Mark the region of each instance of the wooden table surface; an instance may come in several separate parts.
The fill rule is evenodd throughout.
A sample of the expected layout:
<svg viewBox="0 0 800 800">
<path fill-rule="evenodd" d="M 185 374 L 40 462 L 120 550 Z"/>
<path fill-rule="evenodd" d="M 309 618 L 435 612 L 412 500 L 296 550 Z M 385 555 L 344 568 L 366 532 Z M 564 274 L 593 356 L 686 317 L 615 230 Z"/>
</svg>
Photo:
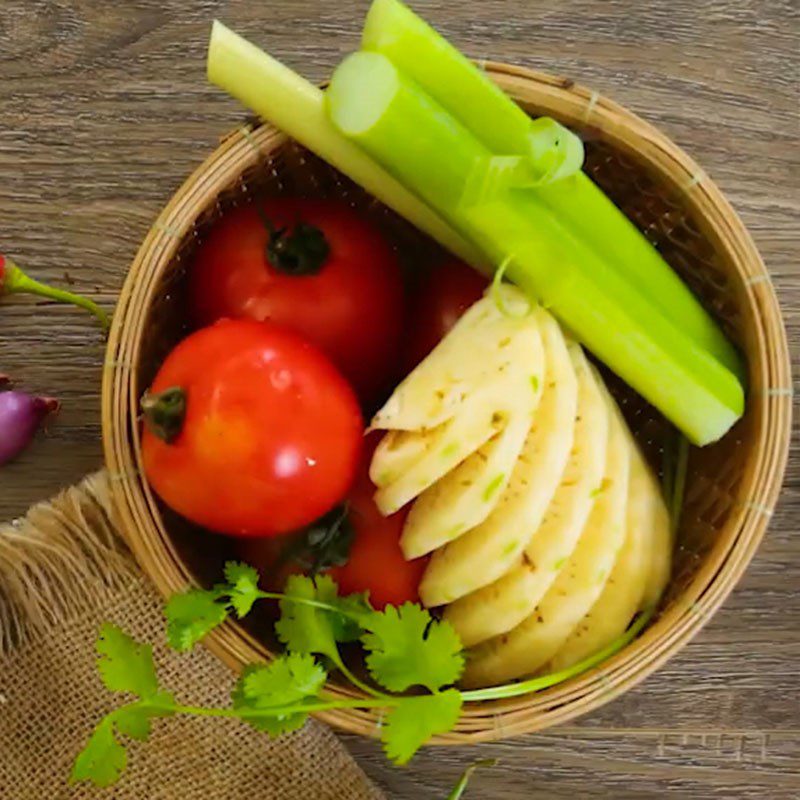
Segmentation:
<svg viewBox="0 0 800 800">
<path fill-rule="evenodd" d="M 0 0 L 0 247 L 42 278 L 58 283 L 70 282 L 111 309 L 131 259 L 160 207 L 225 132 L 244 117 L 243 109 L 205 81 L 204 56 L 210 21 L 215 15 L 311 78 L 320 80 L 355 43 L 366 0 L 230 0 Z M 764 543 L 738 589 L 697 639 L 638 689 L 570 726 L 481 748 L 427 750 L 407 769 L 388 768 L 375 743 L 347 737 L 348 747 L 391 798 L 442 799 L 462 768 L 477 757 L 498 756 L 500 765 L 476 775 L 469 798 L 657 798 L 669 792 L 677 798 L 800 798 L 800 454 L 793 452 L 782 500 Z M 419 0 L 414 5 L 472 56 L 505 60 L 569 76 L 607 94 L 661 127 L 696 158 L 725 191 L 755 237 L 780 293 L 795 357 L 800 339 L 799 197 L 800 170 L 799 67 L 800 20 L 794 0 Z M 27 387 L 62 398 L 62 416 L 22 459 L 0 472 L 0 519 L 11 517 L 102 464 L 98 400 L 104 344 L 87 318 L 73 310 L 14 298 L 0 310 L 0 371 L 11 373 Z"/>
</svg>

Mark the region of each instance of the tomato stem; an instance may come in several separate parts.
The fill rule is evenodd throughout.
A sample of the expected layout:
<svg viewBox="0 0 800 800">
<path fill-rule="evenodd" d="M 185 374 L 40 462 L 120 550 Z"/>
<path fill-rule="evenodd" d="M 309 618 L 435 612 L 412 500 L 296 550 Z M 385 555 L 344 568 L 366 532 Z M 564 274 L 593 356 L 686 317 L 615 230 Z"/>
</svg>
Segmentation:
<svg viewBox="0 0 800 800">
<path fill-rule="evenodd" d="M 145 423 L 150 431 L 160 439 L 169 444 L 181 433 L 186 413 L 186 391 L 180 387 L 171 387 L 158 393 L 145 393 L 141 401 L 141 409 Z"/>
<path fill-rule="evenodd" d="M 269 234 L 266 250 L 266 258 L 272 267 L 285 274 L 297 276 L 315 275 L 319 272 L 329 256 L 330 248 L 324 233 L 320 228 L 303 221 L 297 221 L 294 225 L 276 228 L 263 209 L 256 203 L 259 216 Z"/>
<path fill-rule="evenodd" d="M 30 277 L 14 262 L 10 259 L 0 255 L 0 294 L 27 293 L 47 298 L 60 303 L 72 304 L 88 311 L 98 319 L 104 331 L 108 330 L 110 323 L 108 315 L 93 301 L 75 293 L 49 286 Z"/>
</svg>

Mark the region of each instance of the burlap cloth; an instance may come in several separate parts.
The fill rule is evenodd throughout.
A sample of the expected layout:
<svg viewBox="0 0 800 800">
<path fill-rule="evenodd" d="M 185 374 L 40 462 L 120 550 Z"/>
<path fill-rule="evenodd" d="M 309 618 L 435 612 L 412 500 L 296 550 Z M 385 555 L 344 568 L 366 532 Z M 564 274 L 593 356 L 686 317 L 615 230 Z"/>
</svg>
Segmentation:
<svg viewBox="0 0 800 800">
<path fill-rule="evenodd" d="M 136 565 L 111 520 L 107 477 L 101 472 L 46 503 L 33 507 L 24 519 L 0 528 L 0 800 L 60 800 L 64 798 L 112 798 L 123 800 L 378 800 L 382 797 L 327 727 L 312 720 L 299 732 L 274 740 L 234 720 L 175 718 L 157 721 L 150 742 L 130 744 L 128 769 L 116 786 L 103 791 L 87 785 L 69 786 L 67 780 L 73 760 L 98 719 L 118 702 L 101 684 L 95 666 L 94 644 L 101 621 L 111 620 L 140 640 L 156 644 L 156 659 L 162 684 L 193 705 L 227 705 L 233 678 L 231 672 L 201 647 L 189 654 L 176 655 L 164 647 L 163 603 Z"/>
</svg>

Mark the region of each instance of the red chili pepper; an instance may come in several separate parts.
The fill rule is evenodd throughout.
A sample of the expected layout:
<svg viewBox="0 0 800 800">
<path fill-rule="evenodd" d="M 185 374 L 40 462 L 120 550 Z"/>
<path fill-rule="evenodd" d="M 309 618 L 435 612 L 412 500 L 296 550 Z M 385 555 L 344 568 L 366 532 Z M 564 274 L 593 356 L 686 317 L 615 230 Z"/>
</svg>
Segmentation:
<svg viewBox="0 0 800 800">
<path fill-rule="evenodd" d="M 46 285 L 29 277 L 22 270 L 12 259 L 0 254 L 0 295 L 16 293 L 28 293 L 48 298 L 57 302 L 76 305 L 92 313 L 99 321 L 104 330 L 109 329 L 109 316 L 95 303 L 89 299 L 71 292 Z"/>
</svg>

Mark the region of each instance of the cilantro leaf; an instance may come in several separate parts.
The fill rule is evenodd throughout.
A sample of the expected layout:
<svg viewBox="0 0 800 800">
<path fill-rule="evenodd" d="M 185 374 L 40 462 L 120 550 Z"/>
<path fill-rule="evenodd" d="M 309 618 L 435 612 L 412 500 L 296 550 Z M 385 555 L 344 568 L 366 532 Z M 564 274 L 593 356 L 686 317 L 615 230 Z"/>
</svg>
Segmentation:
<svg viewBox="0 0 800 800">
<path fill-rule="evenodd" d="M 336 598 L 335 604 L 343 613 L 329 613 L 335 638 L 339 642 L 347 642 L 358 641 L 364 632 L 364 621 L 367 615 L 376 613 L 368 601 L 368 593 L 356 593 Z"/>
<path fill-rule="evenodd" d="M 256 569 L 243 563 L 231 561 L 225 564 L 224 571 L 225 578 L 228 583 L 230 601 L 239 619 L 249 613 L 259 596 L 258 584 L 259 580 L 259 575 Z"/>
<path fill-rule="evenodd" d="M 326 680 L 326 672 L 311 655 L 293 653 L 276 659 L 269 664 L 260 666 L 245 677 L 243 684 L 243 694 L 259 708 L 284 706 L 305 698 L 318 695 Z"/>
<path fill-rule="evenodd" d="M 364 613 L 369 608 L 363 596 L 339 598 L 337 585 L 330 576 L 317 576 L 313 578 L 300 575 L 291 575 L 284 590 L 285 598 L 280 601 L 281 618 L 275 625 L 277 636 L 289 651 L 297 653 L 314 653 L 327 656 L 335 662 L 339 660 L 337 641 L 354 641 L 360 634 L 360 624 L 347 615 Z M 332 606 L 341 611 L 323 609 L 307 604 L 303 600 L 320 602 Z"/>
<path fill-rule="evenodd" d="M 165 611 L 167 622 L 167 638 L 170 645 L 178 651 L 185 651 L 190 649 L 210 632 L 227 618 L 228 611 L 226 605 L 219 601 L 222 589 L 216 589 L 211 591 L 193 588 L 183 593 L 172 596 L 166 604 Z"/>
<path fill-rule="evenodd" d="M 259 577 L 258 571 L 253 567 L 243 562 L 235 561 L 227 561 L 224 566 L 223 573 L 228 585 L 237 588 L 243 588 L 250 587 L 257 588 Z"/>
<path fill-rule="evenodd" d="M 154 664 L 152 646 L 138 643 L 118 627 L 109 623 L 104 623 L 101 627 L 96 646 L 98 657 L 97 666 L 106 687 L 112 691 L 121 692 L 128 692 L 143 698 L 150 698 L 158 691 L 158 681 Z"/>
<path fill-rule="evenodd" d="M 258 587 L 259 575 L 255 568 L 241 562 L 229 561 L 223 569 L 227 583 L 215 585 L 211 590 L 193 588 L 169 598 L 165 610 L 167 622 L 167 637 L 170 644 L 176 650 L 185 651 L 190 649 L 227 618 L 229 607 L 233 608 L 240 619 L 249 613 L 260 594 Z"/>
<path fill-rule="evenodd" d="M 107 714 L 97 726 L 86 745 L 74 762 L 71 782 L 89 780 L 99 786 L 108 786 L 115 782 L 126 767 L 127 757 L 125 748 L 116 737 L 115 732 L 138 740 L 148 739 L 153 718 L 173 715 L 175 702 L 173 694 L 159 689 L 151 645 L 140 644 L 119 628 L 107 622 L 101 627 L 96 644 L 98 670 L 106 687 L 112 691 L 134 694 L 140 699 Z"/>
<path fill-rule="evenodd" d="M 458 721 L 463 698 L 457 689 L 449 689 L 444 692 L 416 697 L 402 698 L 402 702 L 388 713 L 382 729 L 381 737 L 387 757 L 399 765 L 407 763 L 421 746 L 434 735 L 450 731 Z"/>
<path fill-rule="evenodd" d="M 302 727 L 308 715 L 306 712 L 277 714 L 273 716 L 247 716 L 246 712 L 250 710 L 265 710 L 284 707 L 318 697 L 327 677 L 325 670 L 308 654 L 293 653 L 276 659 L 269 664 L 248 666 L 243 672 L 232 694 L 234 708 L 243 712 L 243 719 L 254 727 L 275 736 Z"/>
<path fill-rule="evenodd" d="M 151 698 L 151 703 L 158 703 L 158 707 L 147 703 L 134 703 L 121 707 L 110 715 L 113 719 L 117 732 L 138 740 L 146 740 L 149 736 L 151 729 L 151 718 L 173 716 L 174 710 L 169 707 L 175 703 L 174 696 L 168 692 L 159 692 Z"/>
<path fill-rule="evenodd" d="M 99 787 L 107 787 L 117 781 L 127 764 L 127 754 L 125 749 L 117 740 L 114 734 L 112 718 L 110 714 L 100 722 L 85 746 L 75 760 L 70 778 L 70 782 L 90 781 Z"/>
<path fill-rule="evenodd" d="M 281 617 L 274 626 L 279 639 L 290 651 L 298 653 L 316 653 L 338 659 L 338 651 L 330 619 L 323 610 L 300 602 L 295 602 L 292 598 L 308 600 L 329 600 L 331 595 L 320 577 L 318 587 L 313 579 L 299 575 L 291 575 L 283 589 L 287 599 L 283 599 L 279 602 Z"/>
<path fill-rule="evenodd" d="M 133 704 L 120 708 L 114 715 L 114 720 L 118 732 L 122 734 L 138 740 L 145 740 L 149 737 L 151 729 L 150 721 L 151 715 L 147 708 Z"/>
<path fill-rule="evenodd" d="M 456 682 L 465 667 L 461 641 L 450 623 L 432 620 L 430 613 L 415 604 L 406 602 L 402 607 L 387 606 L 383 612 L 375 612 L 364 619 L 364 625 L 369 632 L 362 637 L 363 646 L 369 651 L 366 660 L 367 667 L 375 680 L 390 691 L 399 692 L 416 685 L 424 686 L 433 691 Z"/>
<path fill-rule="evenodd" d="M 254 702 L 246 695 L 244 690 L 245 684 L 248 678 L 263 667 L 260 665 L 247 665 L 243 670 L 231 693 L 232 706 L 235 710 L 245 712 L 254 708 Z M 242 719 L 248 724 L 257 729 L 269 732 L 273 735 L 277 735 L 279 730 L 275 728 L 273 719 L 266 717 L 249 717 L 243 713 Z"/>
</svg>

